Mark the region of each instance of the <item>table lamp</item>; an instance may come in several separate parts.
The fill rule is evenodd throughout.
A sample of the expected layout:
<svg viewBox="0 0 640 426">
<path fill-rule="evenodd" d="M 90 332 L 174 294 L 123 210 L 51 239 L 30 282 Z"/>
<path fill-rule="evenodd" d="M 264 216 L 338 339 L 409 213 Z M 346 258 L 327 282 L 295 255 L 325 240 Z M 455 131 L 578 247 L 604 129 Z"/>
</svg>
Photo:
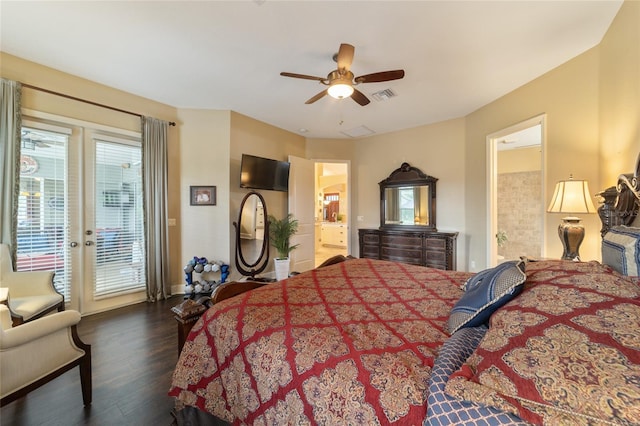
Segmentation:
<svg viewBox="0 0 640 426">
<path fill-rule="evenodd" d="M 570 179 L 557 182 L 552 199 L 547 211 L 551 213 L 566 213 L 570 214 L 595 213 L 596 210 L 592 202 L 588 186 L 587 180 L 573 180 L 571 175 Z M 585 232 L 585 228 L 580 222 L 580 218 L 573 216 L 568 216 L 563 218 L 558 228 L 558 233 L 563 245 L 563 252 L 562 259 L 580 261 L 579 248 L 584 238 Z"/>
</svg>

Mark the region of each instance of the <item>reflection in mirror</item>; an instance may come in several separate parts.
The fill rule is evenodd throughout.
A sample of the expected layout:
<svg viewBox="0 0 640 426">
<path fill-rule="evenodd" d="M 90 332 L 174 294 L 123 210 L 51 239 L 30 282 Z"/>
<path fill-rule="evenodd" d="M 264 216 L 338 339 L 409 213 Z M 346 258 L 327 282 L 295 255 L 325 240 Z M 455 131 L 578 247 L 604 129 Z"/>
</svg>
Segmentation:
<svg viewBox="0 0 640 426">
<path fill-rule="evenodd" d="M 263 197 L 258 193 L 252 191 L 244 197 L 240 206 L 238 221 L 233 223 L 236 230 L 236 267 L 241 274 L 254 278 L 266 268 L 269 258 L 268 228 L 266 205 Z"/>
<path fill-rule="evenodd" d="M 421 170 L 406 163 L 402 163 L 400 167 L 392 172 L 388 177 L 379 183 L 380 188 L 381 216 L 381 228 L 389 230 L 408 230 L 406 229 L 436 231 L 436 186 L 437 178 L 425 174 Z"/>
<path fill-rule="evenodd" d="M 385 198 L 386 202 L 385 209 L 385 224 L 410 225 L 419 225 L 426 226 L 430 225 L 428 188 L 429 190 L 429 185 L 385 188 Z"/>
<path fill-rule="evenodd" d="M 241 251 L 245 261 L 250 265 L 255 263 L 259 258 L 264 240 L 264 206 L 262 202 L 255 194 L 251 194 L 247 199 L 240 213 L 240 229 Z"/>
</svg>

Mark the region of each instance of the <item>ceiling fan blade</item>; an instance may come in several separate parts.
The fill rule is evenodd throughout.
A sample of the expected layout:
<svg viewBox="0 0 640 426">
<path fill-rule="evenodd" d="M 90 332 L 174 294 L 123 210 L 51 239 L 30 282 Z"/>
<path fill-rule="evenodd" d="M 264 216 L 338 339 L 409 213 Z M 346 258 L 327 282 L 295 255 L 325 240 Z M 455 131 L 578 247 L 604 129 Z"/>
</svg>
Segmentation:
<svg viewBox="0 0 640 426">
<path fill-rule="evenodd" d="M 386 71 L 374 73 L 356 77 L 354 80 L 357 83 L 366 83 L 381 82 L 399 79 L 403 78 L 405 74 L 404 70 L 394 70 L 390 71 Z"/>
<path fill-rule="evenodd" d="M 280 75 L 282 76 L 296 78 L 304 79 L 313 80 L 324 82 L 326 78 L 307 75 L 293 73 L 285 72 L 281 72 Z"/>
<path fill-rule="evenodd" d="M 350 70 L 350 67 L 353 60 L 355 47 L 351 45 L 343 43 L 340 47 L 337 57 L 337 63 L 338 69 L 343 69 Z"/>
<path fill-rule="evenodd" d="M 327 95 L 327 90 L 325 90 L 317 94 L 305 102 L 305 104 L 311 104 L 315 102 L 320 99 L 326 95 Z"/>
<path fill-rule="evenodd" d="M 354 92 L 352 93 L 351 98 L 360 105 L 364 106 L 370 103 L 370 101 L 363 93 L 358 90 L 354 88 Z"/>
</svg>

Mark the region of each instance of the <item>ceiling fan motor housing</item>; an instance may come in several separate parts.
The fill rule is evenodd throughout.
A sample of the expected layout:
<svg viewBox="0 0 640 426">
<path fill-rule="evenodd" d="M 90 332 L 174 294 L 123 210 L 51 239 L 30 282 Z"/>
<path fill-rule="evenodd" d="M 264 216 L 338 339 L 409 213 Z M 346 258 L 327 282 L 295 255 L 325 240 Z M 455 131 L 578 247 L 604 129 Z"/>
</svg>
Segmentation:
<svg viewBox="0 0 640 426">
<path fill-rule="evenodd" d="M 352 84 L 354 75 L 351 71 L 345 70 L 335 70 L 328 74 L 327 79 L 329 81 L 329 85 L 338 84 L 338 83 L 347 84 Z"/>
</svg>

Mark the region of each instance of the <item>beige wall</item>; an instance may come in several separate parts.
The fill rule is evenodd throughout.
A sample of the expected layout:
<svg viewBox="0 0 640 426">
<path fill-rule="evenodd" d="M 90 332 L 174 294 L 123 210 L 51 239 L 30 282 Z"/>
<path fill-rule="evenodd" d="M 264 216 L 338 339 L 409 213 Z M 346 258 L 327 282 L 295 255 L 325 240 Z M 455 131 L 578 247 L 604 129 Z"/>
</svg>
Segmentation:
<svg viewBox="0 0 640 426">
<path fill-rule="evenodd" d="M 183 266 L 192 256 L 203 256 L 231 263 L 233 272 L 234 235 L 232 222 L 237 220 L 239 203 L 247 191 L 239 189 L 239 175 L 240 159 L 243 152 L 286 161 L 288 154 L 305 157 L 305 139 L 297 135 L 230 111 L 178 109 L 86 80 L 0 52 L 0 75 L 6 78 L 141 114 L 177 122 L 177 126 L 169 128 L 169 217 L 176 220 L 176 226 L 169 227 L 170 275 L 174 290 L 184 285 Z M 25 88 L 23 92 L 23 108 L 139 132 L 140 122 L 138 117 Z M 214 185 L 217 189 L 217 206 L 190 206 L 189 189 L 193 185 Z M 287 210 L 286 192 L 262 191 L 272 214 L 281 215 Z"/>
<path fill-rule="evenodd" d="M 543 166 L 545 200 L 549 197 L 557 180 L 564 179 L 571 173 L 575 178 L 588 179 L 593 193 L 614 183 L 621 170 L 632 170 L 640 145 L 640 3 L 626 0 L 601 44 L 499 99 L 462 118 L 357 140 L 307 139 L 234 112 L 205 110 L 181 110 L 31 63 L 0 52 L 0 74 L 4 77 L 178 123 L 169 133 L 170 177 L 169 216 L 177 219 L 178 226 L 170 228 L 171 278 L 182 284 L 182 264 L 192 255 L 218 257 L 233 263 L 233 222 L 245 191 L 238 187 L 240 159 L 243 152 L 284 161 L 289 154 L 321 160 L 351 160 L 351 239 L 352 253 L 357 254 L 357 228 L 379 226 L 379 182 L 404 161 L 439 179 L 437 186 L 437 226 L 439 230 L 458 231 L 458 270 L 469 270 L 470 261 L 475 261 L 477 271 L 486 265 L 487 225 L 486 136 L 540 114 L 547 116 Z M 24 106 L 28 108 L 134 130 L 139 128 L 138 118 L 25 89 Z M 219 204 L 215 207 L 189 207 L 188 188 L 191 184 L 217 185 Z M 596 215 L 584 215 L 588 235 L 580 251 L 585 259 L 599 259 L 599 222 Z M 547 253 L 554 258 L 562 250 L 556 231 L 561 214 L 547 214 L 544 232 Z M 270 213 L 281 214 L 286 211 L 286 194 L 263 190 Z"/>
<path fill-rule="evenodd" d="M 176 121 L 177 108 L 146 99 L 123 91 L 118 90 L 13 56 L 0 51 L 0 75 L 5 78 L 36 86 L 129 111 L 170 121 Z M 140 118 L 133 116 L 30 89 L 24 88 L 22 100 L 23 107 L 40 111 L 134 131 L 140 131 Z M 175 137 L 177 133 L 171 133 L 170 137 Z M 171 132 L 176 132 L 176 128 L 172 128 Z"/>
<path fill-rule="evenodd" d="M 230 139 L 230 148 L 227 163 L 230 163 L 228 179 L 229 183 L 229 210 L 230 218 L 228 222 L 219 224 L 219 226 L 226 226 L 230 231 L 230 244 L 228 254 L 228 258 L 232 265 L 232 271 L 231 278 L 240 278 L 235 269 L 234 257 L 235 249 L 235 230 L 231 223 L 238 220 L 239 208 L 243 198 L 250 190 L 239 187 L 241 158 L 243 153 L 278 160 L 286 161 L 289 155 L 300 157 L 305 157 L 305 139 L 300 136 L 235 112 L 231 112 Z M 267 213 L 281 219 L 288 210 L 288 194 L 284 192 L 261 190 L 257 190 L 265 199 Z M 273 266 L 270 261 L 266 271 L 273 271 Z"/>
<path fill-rule="evenodd" d="M 600 100 L 599 104 L 600 114 L 600 153 L 602 166 L 600 171 L 601 189 L 615 185 L 618 174 L 635 170 L 636 159 L 640 150 L 640 1 L 632 1 L 626 0 L 600 44 L 600 78 L 599 82 Z"/>
<path fill-rule="evenodd" d="M 468 208 L 466 214 L 467 227 L 470 231 L 470 243 L 467 269 L 472 270 L 471 265 L 475 261 L 476 270 L 487 266 L 487 203 L 486 136 L 541 114 L 546 114 L 546 144 L 543 159 L 545 173 L 543 179 L 543 199 L 547 200 L 551 195 L 556 181 L 573 176 L 578 179 L 587 179 L 593 188 L 600 188 L 599 175 L 598 100 L 598 68 L 599 60 L 598 49 L 594 48 L 467 116 L 466 152 L 467 158 L 466 200 Z M 581 249 L 583 259 L 599 259 L 599 222 L 596 215 L 586 215 L 582 218 L 586 228 L 586 237 Z M 561 218 L 561 214 L 547 214 L 544 229 L 545 246 L 542 251 L 551 257 L 557 257 L 555 253 L 562 253 L 562 246 L 557 234 L 557 226 Z"/>
<path fill-rule="evenodd" d="M 323 139 L 307 141 L 307 155 L 312 158 L 351 160 L 351 200 L 350 241 L 352 255 L 358 255 L 358 228 L 376 228 L 380 226 L 380 213 L 379 182 L 384 179 L 404 162 L 420 169 L 425 173 L 439 179 L 437 183 L 437 202 L 436 223 L 438 230 L 460 232 L 458 239 L 458 264 L 466 257 L 466 232 L 464 224 L 464 179 L 465 171 L 464 134 L 465 128 L 463 118 L 370 137 L 364 139 L 335 141 Z M 329 157 L 331 148 L 336 148 L 337 155 Z M 358 221 L 358 216 L 362 216 L 362 221 Z"/>
<path fill-rule="evenodd" d="M 180 214 L 177 223 L 181 231 L 179 263 L 177 268 L 172 269 L 172 285 L 185 284 L 182 268 L 188 260 L 195 256 L 227 262 L 233 261 L 229 258 L 231 237 L 230 220 L 230 182 L 229 178 L 230 132 L 230 111 L 180 109 L 179 113 L 180 151 L 180 175 L 175 175 L 169 170 L 171 178 L 179 180 L 179 207 Z M 216 186 L 216 206 L 190 206 L 190 186 L 211 186 Z"/>
<path fill-rule="evenodd" d="M 542 163 L 541 148 L 538 146 L 532 147 L 499 151 L 498 154 L 498 174 L 531 171 L 538 171 L 542 169 Z"/>
<path fill-rule="evenodd" d="M 549 199 L 556 181 L 567 178 L 570 173 L 577 179 L 588 179 L 592 194 L 614 184 L 616 176 L 623 170 L 632 171 L 640 146 L 640 2 L 626 1 L 611 25 L 601 44 L 490 104 L 467 116 L 467 133 L 466 137 L 467 171 L 466 189 L 468 209 L 466 214 L 467 228 L 471 230 L 469 262 L 475 260 L 478 265 L 486 265 L 486 238 L 487 220 L 486 209 L 487 191 L 485 162 L 476 160 L 485 158 L 487 135 L 543 113 L 547 115 L 546 138 L 543 161 L 545 176 L 543 182 L 544 200 Z M 580 251 L 583 259 L 600 259 L 600 222 L 595 214 L 581 215 L 586 228 L 586 237 Z M 544 234 L 546 241 L 544 249 L 549 257 L 555 257 L 563 251 L 556 230 L 562 214 L 546 214 Z"/>
<path fill-rule="evenodd" d="M 354 151 L 356 140 L 350 139 L 306 139 L 306 158 L 321 160 L 350 160 L 354 158 Z"/>
</svg>

